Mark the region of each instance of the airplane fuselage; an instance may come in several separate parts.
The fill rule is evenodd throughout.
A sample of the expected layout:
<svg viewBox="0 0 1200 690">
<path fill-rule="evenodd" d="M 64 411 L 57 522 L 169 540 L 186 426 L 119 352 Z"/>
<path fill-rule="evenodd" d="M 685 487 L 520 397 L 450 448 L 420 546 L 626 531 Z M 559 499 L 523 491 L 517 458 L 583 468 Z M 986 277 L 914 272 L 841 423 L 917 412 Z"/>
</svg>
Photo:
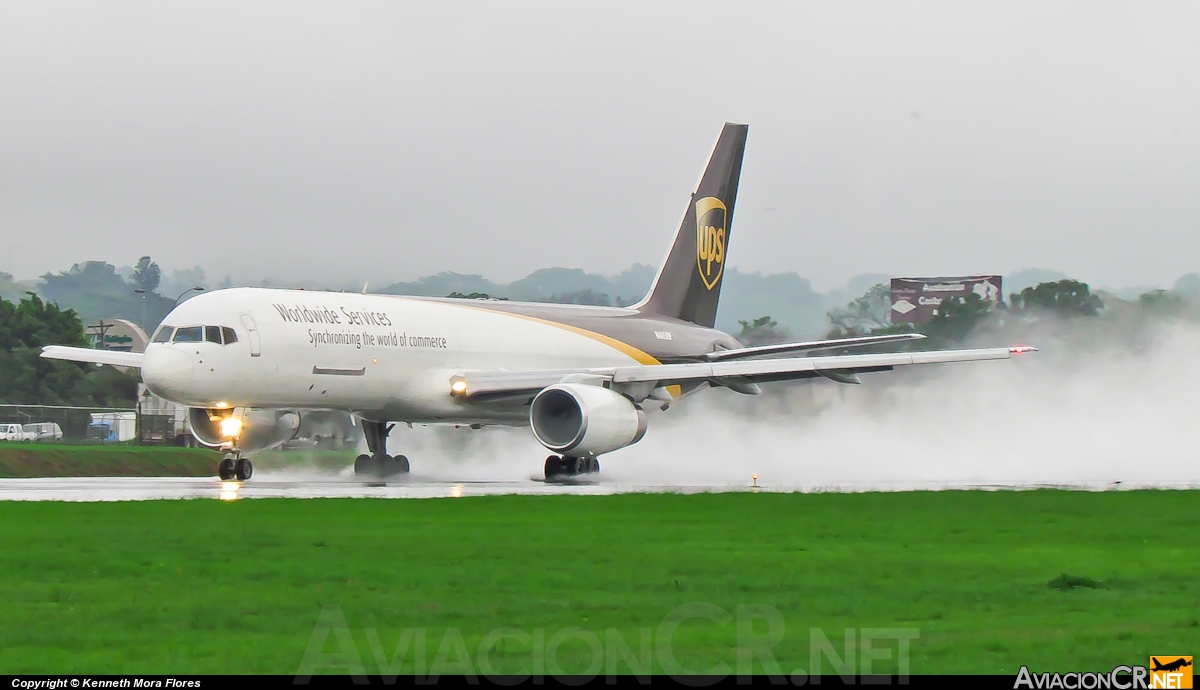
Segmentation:
<svg viewBox="0 0 1200 690">
<path fill-rule="evenodd" d="M 183 405 L 208 408 L 231 407 L 346 410 L 370 418 L 419 423 L 527 424 L 528 407 L 519 405 L 479 407 L 462 403 L 450 394 L 451 377 L 469 372 L 593 368 L 692 361 L 714 350 L 741 347 L 729 334 L 676 319 L 644 314 L 634 309 L 482 300 L 465 300 L 254 288 L 235 288 L 201 294 L 181 304 L 165 318 L 154 340 L 146 351 L 141 374 L 153 393 Z"/>
<path fill-rule="evenodd" d="M 530 425 L 534 438 L 551 453 L 544 465 L 546 479 L 600 472 L 597 457 L 638 443 L 648 430 L 647 412 L 711 385 L 754 396 L 762 383 L 824 378 L 843 383 L 859 383 L 858 374 L 889 371 L 898 366 L 1003 359 L 1032 347 L 821 356 L 800 354 L 921 339 L 913 333 L 743 347 L 734 337 L 714 329 L 747 133 L 746 125 L 726 123 L 654 280 L 642 302 L 628 308 L 247 288 L 226 289 L 198 295 L 170 312 L 143 354 L 54 345 L 43 348 L 42 358 L 141 368 L 143 380 L 153 393 L 187 407 L 192 434 L 204 444 L 226 450 L 217 470 L 222 480 L 251 478 L 253 463 L 241 454 L 285 442 L 299 432 L 303 410 L 338 410 L 357 414 L 368 452 L 355 458 L 354 474 L 377 478 L 408 474 L 412 468 L 406 455 L 389 456 L 387 441 L 394 422 L 487 425 Z"/>
</svg>

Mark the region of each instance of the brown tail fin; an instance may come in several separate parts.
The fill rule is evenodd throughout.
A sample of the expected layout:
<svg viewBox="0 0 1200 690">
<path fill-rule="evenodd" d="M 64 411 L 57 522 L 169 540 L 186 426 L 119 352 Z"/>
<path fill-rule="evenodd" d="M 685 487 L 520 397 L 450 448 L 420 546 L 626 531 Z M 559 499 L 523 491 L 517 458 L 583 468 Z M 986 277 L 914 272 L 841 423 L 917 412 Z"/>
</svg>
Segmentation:
<svg viewBox="0 0 1200 690">
<path fill-rule="evenodd" d="M 647 296 L 637 307 L 640 311 L 677 318 L 708 327 L 714 326 L 729 243 L 734 209 L 748 129 L 747 125 L 726 123 L 698 187 L 693 194 L 669 253 L 661 267 Z"/>
</svg>

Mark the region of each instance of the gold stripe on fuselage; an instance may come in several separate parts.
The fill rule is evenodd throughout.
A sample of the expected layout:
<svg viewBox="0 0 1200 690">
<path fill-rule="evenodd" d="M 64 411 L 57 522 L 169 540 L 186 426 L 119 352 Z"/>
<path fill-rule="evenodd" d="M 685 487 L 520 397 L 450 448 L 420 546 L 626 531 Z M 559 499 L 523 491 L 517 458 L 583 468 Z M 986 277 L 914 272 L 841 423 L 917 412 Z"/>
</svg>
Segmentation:
<svg viewBox="0 0 1200 690">
<path fill-rule="evenodd" d="M 435 303 L 515 317 L 555 327 L 584 336 L 618 350 L 643 365 L 659 365 L 663 363 L 648 353 L 625 342 L 607 335 L 565 323 L 504 310 L 490 309 L 476 305 L 462 304 L 446 301 L 438 301 Z M 672 385 L 665 388 L 673 399 L 679 399 L 683 393 L 680 385 Z"/>
</svg>

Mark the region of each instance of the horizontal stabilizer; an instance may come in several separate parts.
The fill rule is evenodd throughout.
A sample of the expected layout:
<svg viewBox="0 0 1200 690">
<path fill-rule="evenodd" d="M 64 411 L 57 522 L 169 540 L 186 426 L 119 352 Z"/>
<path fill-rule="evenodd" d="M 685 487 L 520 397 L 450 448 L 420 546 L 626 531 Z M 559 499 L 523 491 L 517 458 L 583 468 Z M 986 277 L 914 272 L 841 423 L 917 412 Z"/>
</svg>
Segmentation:
<svg viewBox="0 0 1200 690">
<path fill-rule="evenodd" d="M 143 353 L 139 353 L 63 346 L 45 346 L 40 356 L 44 358 L 93 363 L 127 367 L 141 367 L 143 357 Z"/>
</svg>

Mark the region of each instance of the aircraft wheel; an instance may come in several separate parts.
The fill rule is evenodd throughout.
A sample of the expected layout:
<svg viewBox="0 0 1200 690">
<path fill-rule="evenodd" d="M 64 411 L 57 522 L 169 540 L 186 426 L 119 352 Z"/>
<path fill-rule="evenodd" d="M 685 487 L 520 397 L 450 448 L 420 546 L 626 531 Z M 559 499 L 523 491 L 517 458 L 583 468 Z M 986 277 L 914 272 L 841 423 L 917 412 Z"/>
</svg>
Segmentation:
<svg viewBox="0 0 1200 690">
<path fill-rule="evenodd" d="M 544 468 L 545 478 L 549 480 L 555 479 L 563 476 L 567 474 L 566 467 L 566 463 L 563 458 L 556 455 L 552 455 L 547 457 Z"/>
<path fill-rule="evenodd" d="M 571 470 L 571 474 L 589 474 L 595 472 L 600 472 L 600 463 L 593 457 L 572 457 L 568 462 L 568 466 Z"/>
<path fill-rule="evenodd" d="M 253 475 L 253 463 L 247 458 L 239 458 L 235 463 L 235 475 L 238 481 L 248 481 Z"/>
<path fill-rule="evenodd" d="M 372 462 L 374 466 L 374 471 L 372 474 L 379 479 L 385 479 L 398 473 L 398 461 L 392 456 L 384 455 L 372 458 Z"/>
<path fill-rule="evenodd" d="M 235 477 L 235 459 L 230 455 L 226 455 L 221 460 L 218 467 L 218 472 L 219 478 L 223 481 L 232 481 Z"/>
<path fill-rule="evenodd" d="M 402 454 L 394 457 L 393 462 L 396 474 L 408 474 L 410 471 L 410 464 L 408 458 Z"/>
<path fill-rule="evenodd" d="M 356 476 L 362 476 L 370 474 L 373 468 L 373 458 L 369 455 L 361 454 L 356 457 L 354 465 L 354 472 Z"/>
<path fill-rule="evenodd" d="M 398 469 L 398 463 L 394 457 L 387 455 L 373 457 L 372 461 L 374 469 L 373 474 L 377 479 L 385 479 L 397 473 Z"/>
</svg>

